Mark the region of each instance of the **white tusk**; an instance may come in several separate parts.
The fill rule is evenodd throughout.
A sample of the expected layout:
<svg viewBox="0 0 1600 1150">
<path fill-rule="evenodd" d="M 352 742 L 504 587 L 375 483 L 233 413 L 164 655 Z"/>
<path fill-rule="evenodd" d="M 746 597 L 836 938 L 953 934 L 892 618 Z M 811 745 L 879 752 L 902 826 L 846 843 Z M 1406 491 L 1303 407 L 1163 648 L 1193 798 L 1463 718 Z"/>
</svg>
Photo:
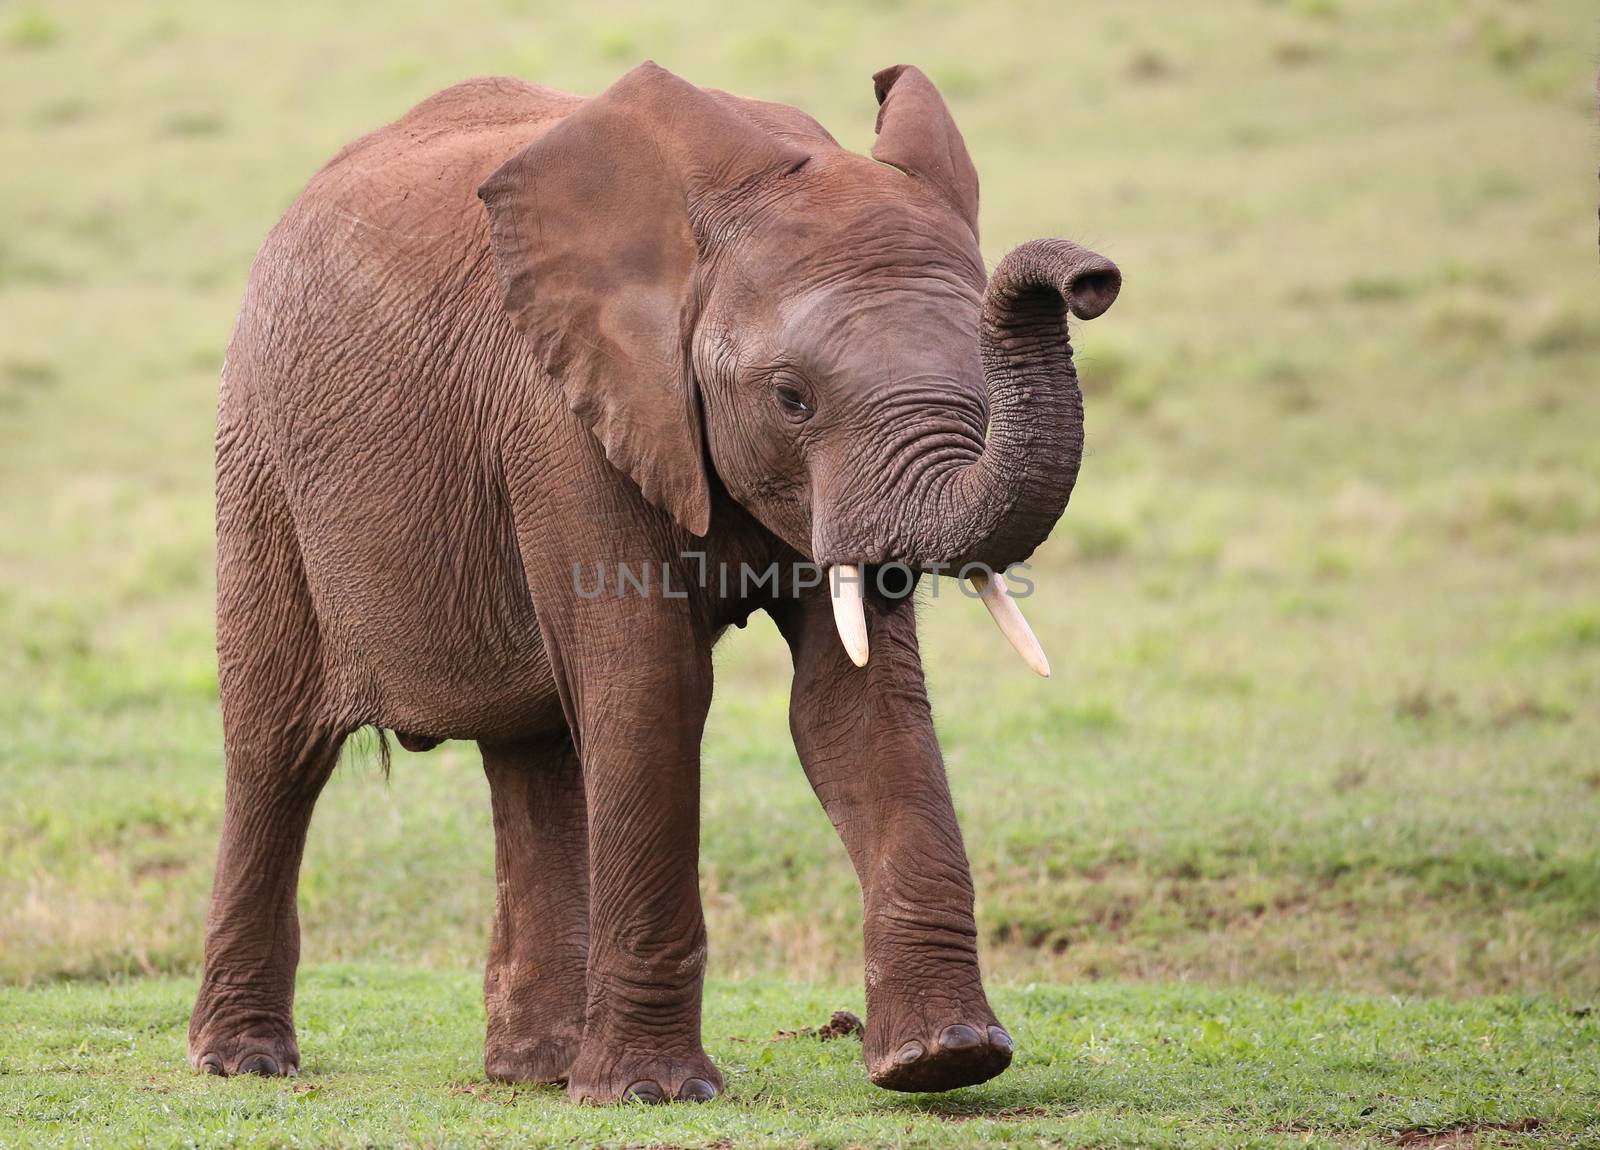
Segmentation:
<svg viewBox="0 0 1600 1150">
<path fill-rule="evenodd" d="M 1005 584 L 1003 576 L 993 578 L 985 572 L 969 578 L 997 625 L 1030 669 L 1043 677 L 1050 677 L 1049 663 L 1038 641 Z"/>
<path fill-rule="evenodd" d="M 833 609 L 836 628 L 847 654 L 856 667 L 864 667 L 868 661 L 869 647 L 864 611 L 862 573 L 859 565 L 841 564 L 830 569 L 828 575 L 833 597 Z"/>
</svg>

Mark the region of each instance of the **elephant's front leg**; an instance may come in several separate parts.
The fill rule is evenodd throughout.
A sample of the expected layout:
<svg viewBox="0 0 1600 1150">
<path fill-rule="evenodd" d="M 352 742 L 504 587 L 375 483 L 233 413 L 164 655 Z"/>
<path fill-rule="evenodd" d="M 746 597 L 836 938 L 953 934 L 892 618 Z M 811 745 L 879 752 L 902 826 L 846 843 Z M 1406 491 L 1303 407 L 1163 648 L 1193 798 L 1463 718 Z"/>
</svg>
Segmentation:
<svg viewBox="0 0 1600 1150">
<path fill-rule="evenodd" d="M 584 1041 L 569 1074 L 569 1095 L 589 1102 L 706 1100 L 720 1092 L 723 1078 L 702 1049 L 701 999 L 706 957 L 706 939 L 698 885 L 700 741 L 711 693 L 710 645 L 686 623 L 590 618 L 587 629 L 612 641 L 582 645 L 582 665 L 567 667 L 569 706 L 576 714 L 589 817 L 590 932 Z"/>
<path fill-rule="evenodd" d="M 777 619 L 792 649 L 795 671 L 790 714 L 794 741 L 809 778 L 847 848 L 864 890 L 867 1011 L 866 1058 L 871 1079 L 879 1086 L 903 1091 L 938 1091 L 985 1081 L 1006 1069 L 1014 1046 L 990 1009 L 980 978 L 973 913 L 973 886 L 932 723 L 918 653 L 913 603 L 868 596 L 871 654 L 867 667 L 855 669 L 841 647 L 825 585 L 818 593 L 785 605 Z"/>
</svg>

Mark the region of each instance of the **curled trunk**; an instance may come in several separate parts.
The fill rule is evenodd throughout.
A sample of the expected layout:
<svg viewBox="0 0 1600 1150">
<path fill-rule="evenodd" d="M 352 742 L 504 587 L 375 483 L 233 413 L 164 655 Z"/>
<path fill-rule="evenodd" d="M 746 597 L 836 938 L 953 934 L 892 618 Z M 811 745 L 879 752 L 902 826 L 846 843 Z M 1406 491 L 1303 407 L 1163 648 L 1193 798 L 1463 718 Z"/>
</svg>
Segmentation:
<svg viewBox="0 0 1600 1150">
<path fill-rule="evenodd" d="M 981 352 L 988 397 L 989 423 L 984 449 L 977 459 L 946 474 L 935 515 L 925 516 L 907 543 L 906 561 L 985 565 L 996 570 L 1027 559 L 1048 534 L 1066 506 L 1076 480 L 1083 448 L 1083 407 L 1066 328 L 1067 313 L 1085 320 L 1100 315 L 1114 302 L 1122 281 L 1117 267 L 1106 258 L 1065 240 L 1041 239 L 1014 248 L 995 269 L 985 295 L 981 317 Z"/>
</svg>

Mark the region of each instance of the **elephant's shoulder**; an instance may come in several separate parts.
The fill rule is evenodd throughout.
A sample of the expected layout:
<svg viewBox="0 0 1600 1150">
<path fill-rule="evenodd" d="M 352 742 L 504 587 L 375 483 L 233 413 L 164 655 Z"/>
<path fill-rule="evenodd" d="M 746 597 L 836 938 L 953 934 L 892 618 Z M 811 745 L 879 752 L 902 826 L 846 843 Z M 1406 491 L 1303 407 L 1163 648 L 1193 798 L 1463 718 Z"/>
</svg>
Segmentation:
<svg viewBox="0 0 1600 1150">
<path fill-rule="evenodd" d="M 320 172 L 316 183 L 345 184 L 353 177 L 358 183 L 376 176 L 392 181 L 404 168 L 449 167 L 480 154 L 497 156 L 525 143 L 584 103 L 583 98 L 509 77 L 484 77 L 458 83 L 425 99 L 395 121 L 352 142 L 331 159 Z"/>
<path fill-rule="evenodd" d="M 427 152 L 483 149 L 501 137 L 526 142 L 545 127 L 565 117 L 584 102 L 583 97 L 503 76 L 469 79 L 433 94 L 397 120 L 348 144 L 322 171 L 336 171 L 358 161 L 364 166 L 385 157 L 403 157 Z"/>
<path fill-rule="evenodd" d="M 393 125 L 394 129 L 435 130 L 489 129 L 506 126 L 524 126 L 540 120 L 561 118 L 584 102 L 584 98 L 511 77 L 495 76 L 469 79 L 434 94 L 412 108 Z"/>
<path fill-rule="evenodd" d="M 511 78 L 493 77 L 465 81 L 431 96 L 397 120 L 347 145 L 315 175 L 282 224 L 286 239 L 370 256 L 374 248 L 414 256 L 459 235 L 478 245 L 481 210 L 475 188 L 504 160 L 584 102 L 581 98 Z"/>
</svg>

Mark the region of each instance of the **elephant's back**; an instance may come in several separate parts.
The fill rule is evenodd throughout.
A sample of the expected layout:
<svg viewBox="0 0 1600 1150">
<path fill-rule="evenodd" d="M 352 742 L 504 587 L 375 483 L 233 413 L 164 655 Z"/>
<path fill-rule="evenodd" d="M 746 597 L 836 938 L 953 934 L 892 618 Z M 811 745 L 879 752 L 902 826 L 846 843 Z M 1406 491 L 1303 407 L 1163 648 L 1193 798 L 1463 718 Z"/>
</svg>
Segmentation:
<svg viewBox="0 0 1600 1150">
<path fill-rule="evenodd" d="M 519 357 L 509 324 L 499 310 L 485 212 L 475 190 L 497 167 L 584 101 L 577 97 L 505 77 L 465 81 L 426 99 L 397 120 L 347 145 L 317 173 L 269 234 L 252 267 L 224 376 L 223 403 L 256 408 L 340 402 L 330 391 L 448 387 L 473 382 L 458 377 L 470 364 Z"/>
<path fill-rule="evenodd" d="M 464 197 L 475 197 L 477 186 L 499 165 L 582 104 L 584 98 L 505 76 L 468 80 L 431 95 L 395 121 L 348 144 L 315 175 L 284 220 L 331 206 L 365 211 L 375 223 L 412 224 L 425 220 L 432 211 L 458 208 Z"/>
<path fill-rule="evenodd" d="M 478 186 L 488 174 L 577 103 L 574 98 L 512 81 L 486 80 L 457 85 L 346 148 L 320 171 L 272 231 L 255 262 L 223 375 L 218 442 L 218 471 L 240 465 L 228 453 L 264 456 L 292 521 L 320 626 L 363 717 L 381 713 L 386 724 L 427 734 L 489 721 L 473 707 L 515 716 L 520 700 L 548 677 L 517 559 L 510 515 L 493 469 L 500 435 L 533 374 L 531 353 L 501 308 Z M 453 700 L 448 687 L 457 680 L 483 681 L 481 695 L 466 712 L 435 713 L 429 700 Z"/>
<path fill-rule="evenodd" d="M 316 174 L 269 235 L 251 273 L 250 294 L 281 311 L 302 299 L 367 310 L 423 293 L 436 296 L 441 285 L 476 273 L 488 257 L 487 220 L 476 189 L 495 169 L 583 102 L 580 98 L 512 79 L 490 78 L 460 83 L 423 101 L 399 119 L 347 145 Z"/>
</svg>

